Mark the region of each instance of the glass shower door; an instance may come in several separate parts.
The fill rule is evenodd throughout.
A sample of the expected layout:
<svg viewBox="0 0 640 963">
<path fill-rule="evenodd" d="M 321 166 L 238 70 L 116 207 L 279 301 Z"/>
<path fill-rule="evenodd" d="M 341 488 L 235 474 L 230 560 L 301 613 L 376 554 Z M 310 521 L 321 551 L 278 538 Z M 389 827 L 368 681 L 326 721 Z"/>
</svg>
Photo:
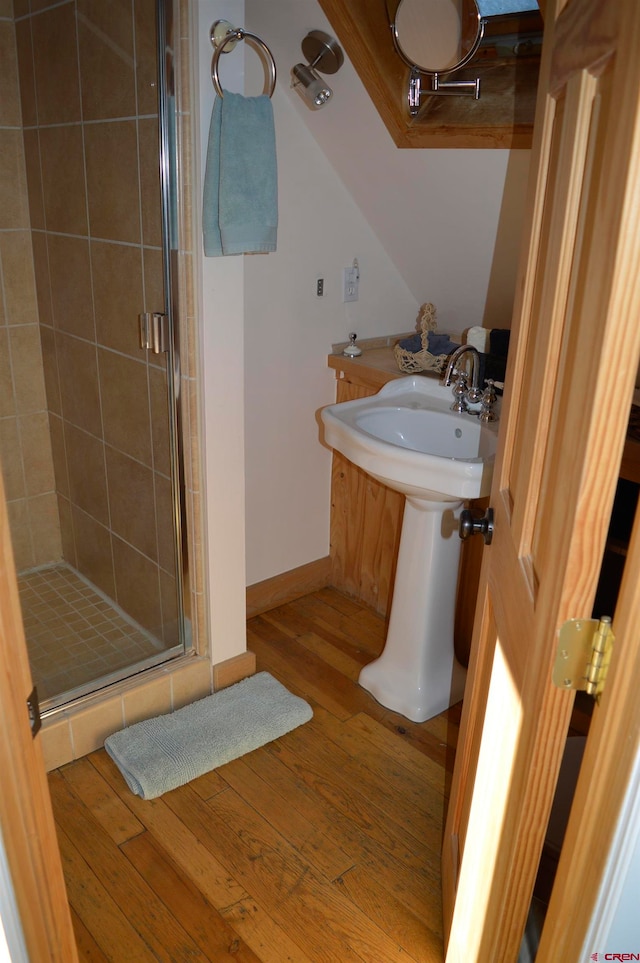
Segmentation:
<svg viewBox="0 0 640 963">
<path fill-rule="evenodd" d="M 171 180 L 175 150 L 169 113 L 173 109 L 172 0 L 138 0 L 115 4 L 110 0 L 57 0 L 37 5 L 15 2 L 15 31 L 29 221 L 41 352 L 32 345 L 33 360 L 41 353 L 42 397 L 38 412 L 15 412 L 19 421 L 35 413 L 50 430 L 38 436 L 39 475 L 51 478 L 48 490 L 36 493 L 47 500 L 46 532 L 29 502 L 31 459 L 22 451 L 1 454 L 6 475 L 6 458 L 22 458 L 26 512 L 12 512 L 12 531 L 30 660 L 44 711 L 183 653 L 188 642 L 184 611 L 179 421 L 179 351 L 175 334 L 172 208 Z M 166 350 L 159 354 L 141 350 L 138 316 L 146 311 L 163 316 L 167 334 Z"/>
</svg>

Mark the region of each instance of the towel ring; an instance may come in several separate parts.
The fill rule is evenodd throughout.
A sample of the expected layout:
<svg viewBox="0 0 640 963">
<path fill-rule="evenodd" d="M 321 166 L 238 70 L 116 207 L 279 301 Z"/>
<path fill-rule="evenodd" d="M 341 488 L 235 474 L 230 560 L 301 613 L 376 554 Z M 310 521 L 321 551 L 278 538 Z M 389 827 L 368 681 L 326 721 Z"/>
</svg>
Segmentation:
<svg viewBox="0 0 640 963">
<path fill-rule="evenodd" d="M 276 83 L 276 66 L 274 58 L 268 46 L 257 36 L 240 28 L 234 27 L 226 21 L 216 21 L 211 28 L 210 36 L 211 42 L 215 48 L 211 66 L 211 76 L 214 88 L 219 97 L 223 98 L 224 94 L 220 83 L 218 71 L 218 63 L 221 53 L 226 52 L 224 48 L 230 44 L 247 39 L 251 40 L 260 47 L 267 59 L 269 67 L 269 85 L 268 96 L 272 97 Z M 224 27 L 228 28 L 226 34 L 219 40 L 220 34 Z"/>
</svg>

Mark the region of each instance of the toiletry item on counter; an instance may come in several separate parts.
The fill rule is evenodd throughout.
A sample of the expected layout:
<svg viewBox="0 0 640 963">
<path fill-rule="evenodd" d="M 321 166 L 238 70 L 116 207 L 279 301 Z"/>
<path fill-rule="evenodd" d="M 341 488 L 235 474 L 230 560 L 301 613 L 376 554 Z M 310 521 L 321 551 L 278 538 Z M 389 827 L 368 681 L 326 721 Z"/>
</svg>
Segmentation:
<svg viewBox="0 0 640 963">
<path fill-rule="evenodd" d="M 472 346 L 482 353 L 487 353 L 489 346 L 489 339 L 490 329 L 479 326 L 473 326 L 468 329 L 466 336 L 466 343 Z"/>
<path fill-rule="evenodd" d="M 510 329 L 486 329 L 488 337 L 486 350 L 480 353 L 480 372 L 481 384 L 489 378 L 498 384 L 505 381 L 506 366 L 510 334 Z"/>
<path fill-rule="evenodd" d="M 343 355 L 349 357 L 356 357 L 361 355 L 362 351 L 356 343 L 357 334 L 353 332 L 349 334 L 350 343 L 343 349 Z"/>
</svg>

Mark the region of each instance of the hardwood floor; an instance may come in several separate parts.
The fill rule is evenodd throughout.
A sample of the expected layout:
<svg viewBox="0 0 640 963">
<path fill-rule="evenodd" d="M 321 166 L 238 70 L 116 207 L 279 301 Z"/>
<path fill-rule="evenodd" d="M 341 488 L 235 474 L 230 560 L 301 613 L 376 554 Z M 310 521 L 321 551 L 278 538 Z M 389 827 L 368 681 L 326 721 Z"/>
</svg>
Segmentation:
<svg viewBox="0 0 640 963">
<path fill-rule="evenodd" d="M 356 682 L 360 667 L 381 652 L 384 636 L 384 621 L 372 611 L 328 588 L 259 616 L 248 622 L 248 646 L 257 654 L 258 668 L 268 671 L 314 707 L 313 720 L 272 743 L 155 800 L 144 801 L 132 794 L 104 749 L 50 773 L 50 786 L 80 959 L 94 961 L 260 961 L 264 963 L 345 963 L 349 961 L 439 963 L 443 960 L 440 890 L 440 850 L 445 806 L 458 729 L 459 706 L 423 724 L 412 723 L 378 705 Z"/>
</svg>

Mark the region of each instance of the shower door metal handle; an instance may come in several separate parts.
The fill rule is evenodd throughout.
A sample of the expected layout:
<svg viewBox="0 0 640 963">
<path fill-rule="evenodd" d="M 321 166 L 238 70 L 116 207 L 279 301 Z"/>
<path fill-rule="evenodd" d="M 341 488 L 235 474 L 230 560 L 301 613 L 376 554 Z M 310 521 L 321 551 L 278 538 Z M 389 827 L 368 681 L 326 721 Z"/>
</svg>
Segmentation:
<svg viewBox="0 0 640 963">
<path fill-rule="evenodd" d="M 144 312 L 139 314 L 140 340 L 140 345 L 142 349 L 150 350 L 157 354 L 168 352 L 170 341 L 168 315 L 155 312 Z"/>
</svg>

